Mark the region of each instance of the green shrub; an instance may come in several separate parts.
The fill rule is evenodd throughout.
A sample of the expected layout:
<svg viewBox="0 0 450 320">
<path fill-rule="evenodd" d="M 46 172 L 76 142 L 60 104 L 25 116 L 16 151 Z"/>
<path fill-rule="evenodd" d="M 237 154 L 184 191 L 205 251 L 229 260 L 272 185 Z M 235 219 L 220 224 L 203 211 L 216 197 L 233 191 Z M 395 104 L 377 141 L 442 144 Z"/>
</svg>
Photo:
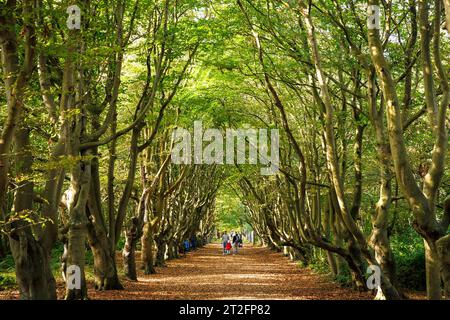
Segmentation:
<svg viewBox="0 0 450 320">
<path fill-rule="evenodd" d="M 87 266 L 93 266 L 94 264 L 94 260 L 92 251 L 90 250 L 91 249 L 87 250 L 86 254 L 86 258 L 85 263 Z"/>
<path fill-rule="evenodd" d="M 322 274 L 330 274 L 331 271 L 327 260 L 326 253 L 322 250 L 317 248 L 313 248 L 313 252 L 310 256 L 309 267 L 316 272 Z M 348 287 L 352 283 L 350 271 L 345 263 L 343 264 L 339 275 L 336 276 L 333 280 L 340 284 L 342 286 Z"/>
<path fill-rule="evenodd" d="M 122 251 L 125 245 L 125 238 L 121 236 L 119 239 L 117 246 L 117 249 L 115 250 Z"/>
<path fill-rule="evenodd" d="M 315 258 L 311 259 L 309 264 L 308 266 L 313 270 L 318 273 L 325 274 L 329 273 L 330 271 L 329 265 L 328 265 L 327 261 L 325 261 L 321 259 L 320 259 Z"/>
<path fill-rule="evenodd" d="M 16 285 L 15 277 L 10 275 L 0 274 L 0 291 L 7 289 Z"/>
<path fill-rule="evenodd" d="M 352 280 L 350 272 L 348 268 L 346 267 L 342 269 L 340 274 L 339 274 L 335 277 L 335 281 L 339 283 L 341 286 L 345 286 L 346 287 L 351 286 L 352 282 Z"/>
<path fill-rule="evenodd" d="M 396 260 L 397 274 L 398 280 L 401 287 L 417 290 L 426 290 L 425 257 L 423 239 L 418 234 L 411 230 L 411 231 L 396 235 L 391 238 L 392 249 Z"/>
<path fill-rule="evenodd" d="M 7 255 L 6 257 L 0 260 L 0 272 L 14 272 L 15 266 L 14 261 L 12 255 Z"/>
<path fill-rule="evenodd" d="M 64 247 L 62 242 L 56 242 L 54 248 L 52 249 L 51 256 L 51 267 L 53 272 L 57 272 L 59 273 L 61 265 L 61 257 L 64 251 Z"/>
</svg>

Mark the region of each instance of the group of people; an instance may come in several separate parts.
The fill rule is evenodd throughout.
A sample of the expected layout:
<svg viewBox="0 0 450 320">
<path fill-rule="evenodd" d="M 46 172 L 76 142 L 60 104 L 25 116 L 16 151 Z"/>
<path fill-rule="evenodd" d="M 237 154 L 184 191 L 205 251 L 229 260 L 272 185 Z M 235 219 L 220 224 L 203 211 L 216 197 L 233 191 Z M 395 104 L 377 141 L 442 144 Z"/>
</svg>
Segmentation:
<svg viewBox="0 0 450 320">
<path fill-rule="evenodd" d="M 230 254 L 233 248 L 233 254 L 237 254 L 238 252 L 238 248 L 242 247 L 242 235 L 239 234 L 233 231 L 232 231 L 230 235 L 225 231 L 222 235 L 223 254 L 226 255 Z"/>
<path fill-rule="evenodd" d="M 185 254 L 188 252 L 197 248 L 197 238 L 195 235 L 190 238 L 191 239 L 185 239 L 180 247 L 180 253 Z"/>
</svg>

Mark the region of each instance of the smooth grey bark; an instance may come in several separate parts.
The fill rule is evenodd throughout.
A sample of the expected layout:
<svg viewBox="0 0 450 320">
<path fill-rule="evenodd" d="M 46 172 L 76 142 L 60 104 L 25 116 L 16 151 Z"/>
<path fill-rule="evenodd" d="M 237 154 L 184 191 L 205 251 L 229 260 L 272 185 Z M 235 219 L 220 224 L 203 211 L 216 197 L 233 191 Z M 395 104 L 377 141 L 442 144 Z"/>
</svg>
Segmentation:
<svg viewBox="0 0 450 320">
<path fill-rule="evenodd" d="M 428 113 L 433 133 L 435 139 L 430 168 L 426 174 L 422 190 L 419 187 L 415 180 L 404 139 L 400 107 L 395 84 L 389 67 L 384 56 L 379 30 L 373 29 L 368 31 L 369 51 L 378 76 L 386 103 L 389 139 L 396 176 L 401 190 L 407 199 L 415 219 L 414 227 L 427 243 L 428 264 L 427 281 L 429 298 L 441 299 L 440 286 L 437 280 L 436 272 L 437 266 L 446 273 L 450 268 L 448 261 L 440 259 L 437 252 L 436 241 L 445 236 L 448 225 L 445 212 L 443 221 L 436 221 L 436 194 L 444 172 L 445 162 L 445 155 L 447 148 L 447 129 L 445 123 L 450 91 L 446 74 L 442 65 L 440 53 L 440 18 L 434 21 L 433 51 L 434 61 L 442 93 L 441 101 L 438 109 L 433 92 L 433 84 L 431 70 L 424 70 L 424 78 Z M 425 44 L 430 42 L 430 37 L 427 31 L 429 5 L 424 1 L 419 1 L 419 23 L 423 29 L 421 36 L 422 49 L 429 51 L 429 47 Z M 441 1 L 437 0 L 435 4 L 436 16 L 440 17 L 440 9 Z M 423 53 L 425 66 L 430 64 L 428 53 Z M 379 5 L 379 0 L 370 0 L 368 5 Z"/>
</svg>

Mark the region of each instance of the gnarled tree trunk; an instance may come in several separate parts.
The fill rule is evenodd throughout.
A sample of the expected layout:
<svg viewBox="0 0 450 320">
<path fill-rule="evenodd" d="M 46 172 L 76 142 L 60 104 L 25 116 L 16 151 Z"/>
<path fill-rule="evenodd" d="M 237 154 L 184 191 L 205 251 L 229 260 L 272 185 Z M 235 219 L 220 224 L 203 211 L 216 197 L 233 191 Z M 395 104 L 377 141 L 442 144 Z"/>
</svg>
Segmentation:
<svg viewBox="0 0 450 320">
<path fill-rule="evenodd" d="M 141 249 L 142 261 L 144 272 L 144 274 L 152 274 L 156 273 L 154 266 L 155 266 L 154 254 L 154 250 L 153 227 L 151 222 L 147 221 L 144 226 L 144 230 L 143 235 L 141 238 Z"/>
<path fill-rule="evenodd" d="M 95 288 L 98 290 L 119 290 L 123 289 L 118 277 L 115 258 L 114 245 L 107 236 L 107 230 L 102 213 L 100 194 L 100 188 L 99 169 L 98 158 L 91 159 L 91 168 L 92 172 L 91 179 L 90 195 L 87 205 L 87 216 L 89 221 L 87 230 L 89 243 L 94 257 L 94 270 Z"/>
<path fill-rule="evenodd" d="M 137 280 L 135 255 L 136 249 L 136 244 L 138 239 L 137 235 L 138 229 L 138 220 L 135 216 L 131 221 L 131 226 L 125 233 L 125 244 L 122 253 L 123 260 L 124 266 L 124 272 L 126 277 L 131 280 Z"/>
</svg>

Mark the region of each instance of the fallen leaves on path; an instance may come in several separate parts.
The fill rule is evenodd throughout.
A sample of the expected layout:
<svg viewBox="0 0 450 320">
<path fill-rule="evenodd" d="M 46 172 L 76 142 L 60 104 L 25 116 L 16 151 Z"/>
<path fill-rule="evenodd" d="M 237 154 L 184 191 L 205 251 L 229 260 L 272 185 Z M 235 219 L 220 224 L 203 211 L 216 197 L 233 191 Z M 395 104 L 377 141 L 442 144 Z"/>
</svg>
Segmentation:
<svg viewBox="0 0 450 320">
<path fill-rule="evenodd" d="M 91 299 L 186 299 L 190 300 L 203 299 L 229 299 L 233 300 L 254 299 L 372 299 L 371 293 L 360 293 L 347 288 L 343 288 L 329 280 L 326 276 L 316 274 L 309 269 L 302 268 L 279 253 L 274 252 L 266 248 L 247 246 L 236 255 L 223 256 L 220 245 L 211 244 L 179 259 L 172 260 L 167 262 L 167 267 L 157 269 L 157 274 L 151 275 L 143 275 L 141 271 L 137 282 L 124 280 L 125 291 L 111 291 L 97 292 L 92 290 L 88 293 Z"/>
<path fill-rule="evenodd" d="M 122 279 L 125 290 L 101 291 L 95 291 L 92 283 L 89 283 L 89 299 L 102 299 L 106 300 L 121 299 L 133 300 L 148 299 L 156 300 L 161 299 L 185 299 L 189 300 L 206 299 L 229 299 L 233 300 L 254 299 L 293 299 L 297 300 L 316 299 L 341 299 L 345 300 L 372 299 L 372 295 L 366 292 L 361 293 L 348 288 L 343 288 L 331 281 L 324 275 L 317 274 L 307 268 L 300 268 L 297 264 L 281 254 L 262 247 L 247 246 L 241 249 L 238 255 L 223 256 L 220 245 L 210 244 L 178 259 L 167 261 L 167 267 L 157 269 L 157 274 L 151 275 L 145 275 L 139 270 L 137 282 Z M 0 299 L 17 299 L 18 291 L 2 291 L 0 295 Z M 64 283 L 58 280 L 58 298 L 64 298 Z"/>
</svg>

